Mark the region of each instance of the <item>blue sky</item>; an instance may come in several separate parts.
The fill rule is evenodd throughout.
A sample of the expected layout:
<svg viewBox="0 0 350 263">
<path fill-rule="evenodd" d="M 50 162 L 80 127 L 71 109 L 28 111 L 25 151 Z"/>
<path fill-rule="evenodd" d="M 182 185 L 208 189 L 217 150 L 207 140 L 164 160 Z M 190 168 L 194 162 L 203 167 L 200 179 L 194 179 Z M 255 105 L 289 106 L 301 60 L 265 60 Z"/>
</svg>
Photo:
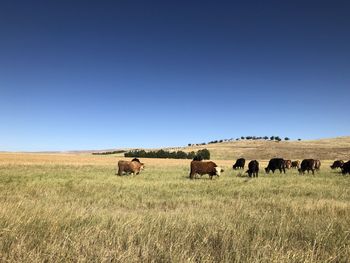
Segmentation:
<svg viewBox="0 0 350 263">
<path fill-rule="evenodd" d="M 278 135 L 306 139 L 349 135 L 350 128 L 348 99 L 350 95 L 350 1 L 55 1 L 1 1 L 0 8 L 0 150 L 21 151 L 100 149 L 106 148 L 174 146 L 249 135 L 264 136 Z"/>
</svg>

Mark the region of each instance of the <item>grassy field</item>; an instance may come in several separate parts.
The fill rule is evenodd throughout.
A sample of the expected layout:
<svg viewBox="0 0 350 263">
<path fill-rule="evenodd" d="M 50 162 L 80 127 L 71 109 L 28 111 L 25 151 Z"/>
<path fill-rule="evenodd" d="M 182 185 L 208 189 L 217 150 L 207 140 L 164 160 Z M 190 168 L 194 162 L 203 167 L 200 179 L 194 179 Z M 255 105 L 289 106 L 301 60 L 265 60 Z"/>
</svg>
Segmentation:
<svg viewBox="0 0 350 263">
<path fill-rule="evenodd" d="M 119 177 L 114 175 L 116 162 L 119 157 L 64 154 L 0 154 L 0 262 L 221 262 L 350 262 L 350 178 L 328 169 L 330 161 L 322 161 L 321 172 L 314 175 L 299 176 L 296 171 L 288 171 L 286 175 L 267 175 L 262 172 L 259 178 L 236 177 L 239 172 L 231 170 L 232 161 L 220 160 L 216 162 L 226 169 L 222 177 L 209 180 L 206 175 L 197 180 L 188 180 L 190 160 L 167 160 L 143 159 L 147 167 L 140 175 Z M 265 164 L 261 161 L 261 171 Z"/>
</svg>

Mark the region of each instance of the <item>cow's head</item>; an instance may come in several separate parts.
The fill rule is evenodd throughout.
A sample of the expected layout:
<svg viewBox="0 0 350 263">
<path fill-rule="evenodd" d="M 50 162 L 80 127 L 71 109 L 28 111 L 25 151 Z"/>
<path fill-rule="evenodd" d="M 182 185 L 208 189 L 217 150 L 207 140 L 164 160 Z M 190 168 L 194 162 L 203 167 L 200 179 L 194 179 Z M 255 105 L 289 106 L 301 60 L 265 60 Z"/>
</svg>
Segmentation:
<svg viewBox="0 0 350 263">
<path fill-rule="evenodd" d="M 219 167 L 215 167 L 217 177 L 218 176 L 219 177 L 220 176 L 223 171 L 224 173 L 224 170 L 223 169 Z"/>
<path fill-rule="evenodd" d="M 140 163 L 140 170 L 144 170 L 145 166 L 144 163 Z"/>
<path fill-rule="evenodd" d="M 266 173 L 268 174 L 270 170 L 269 167 L 266 167 L 265 170 Z"/>
</svg>

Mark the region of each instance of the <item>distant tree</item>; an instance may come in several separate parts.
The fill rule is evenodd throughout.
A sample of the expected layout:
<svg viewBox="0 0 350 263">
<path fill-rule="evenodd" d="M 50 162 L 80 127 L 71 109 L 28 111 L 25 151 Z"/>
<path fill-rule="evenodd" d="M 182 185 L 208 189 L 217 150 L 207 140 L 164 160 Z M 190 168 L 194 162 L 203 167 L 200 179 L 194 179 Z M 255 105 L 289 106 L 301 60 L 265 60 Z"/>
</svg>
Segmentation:
<svg viewBox="0 0 350 263">
<path fill-rule="evenodd" d="M 284 139 L 285 141 L 289 141 L 291 139 L 289 137 L 285 137 Z"/>
<path fill-rule="evenodd" d="M 241 139 L 244 140 L 246 138 L 243 136 L 241 136 Z"/>
<path fill-rule="evenodd" d="M 239 141 L 240 139 L 241 138 L 236 138 L 236 141 Z"/>
<path fill-rule="evenodd" d="M 187 159 L 193 159 L 195 157 L 196 153 L 193 151 L 189 152 L 187 155 Z"/>
<path fill-rule="evenodd" d="M 268 136 L 264 136 L 263 138 L 264 140 L 268 140 L 270 138 Z"/>
<path fill-rule="evenodd" d="M 279 136 L 275 136 L 275 140 L 277 141 L 281 141 L 281 138 Z"/>
<path fill-rule="evenodd" d="M 190 142 L 188 145 L 189 147 L 193 145 L 191 144 Z"/>
<path fill-rule="evenodd" d="M 218 142 L 222 143 L 224 141 L 222 139 Z"/>
<path fill-rule="evenodd" d="M 298 140 L 299 141 L 301 141 L 300 137 Z"/>
<path fill-rule="evenodd" d="M 129 157 L 150 158 L 163 158 L 184 159 L 193 159 L 196 155 L 200 154 L 204 160 L 210 158 L 210 154 L 208 150 L 207 149 L 201 150 L 196 153 L 193 151 L 189 153 L 186 153 L 182 151 L 175 151 L 171 152 L 167 151 L 160 149 L 162 150 L 154 151 L 150 151 L 146 152 L 145 150 L 132 150 L 128 152 L 125 152 L 124 155 L 125 157 Z"/>
<path fill-rule="evenodd" d="M 209 150 L 205 149 L 201 150 L 199 150 L 196 155 L 199 156 L 200 156 L 204 159 L 209 160 L 210 158 L 210 154 Z"/>
<path fill-rule="evenodd" d="M 179 159 L 186 159 L 188 157 L 187 153 L 186 153 L 182 151 L 177 151 L 176 154 L 176 158 Z"/>
<path fill-rule="evenodd" d="M 276 140 L 275 139 L 275 136 L 271 136 L 270 139 L 272 141 Z"/>
</svg>

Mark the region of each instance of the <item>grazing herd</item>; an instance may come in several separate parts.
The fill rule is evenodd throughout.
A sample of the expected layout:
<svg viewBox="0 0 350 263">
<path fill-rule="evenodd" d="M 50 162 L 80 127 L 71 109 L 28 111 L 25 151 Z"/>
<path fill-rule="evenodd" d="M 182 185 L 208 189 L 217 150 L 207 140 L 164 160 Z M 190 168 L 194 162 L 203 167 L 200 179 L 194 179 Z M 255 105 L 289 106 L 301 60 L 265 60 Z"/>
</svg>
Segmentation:
<svg viewBox="0 0 350 263">
<path fill-rule="evenodd" d="M 314 159 L 304 159 L 301 163 L 298 161 L 285 160 L 282 158 L 272 158 L 265 169 L 266 174 L 273 173 L 277 170 L 281 173 L 286 173 L 286 169 L 290 169 L 293 168 L 298 169 L 299 174 L 301 175 L 305 174 L 305 172 L 314 174 L 315 172 L 320 170 L 321 164 L 320 160 Z M 224 170 L 211 161 L 203 161 L 202 158 L 196 157 L 191 161 L 189 179 L 196 179 L 198 174 L 201 176 L 207 174 L 211 180 L 215 176 L 219 177 Z M 124 174 L 139 174 L 145 167 L 144 163 L 141 163 L 139 159 L 135 158 L 130 161 L 119 160 L 118 165 L 118 170 L 117 175 L 121 176 Z M 341 160 L 337 160 L 329 167 L 332 169 L 341 169 L 342 174 L 350 174 L 350 161 L 345 163 Z M 259 171 L 259 162 L 256 160 L 251 160 L 248 165 L 248 170 L 244 173 L 247 173 L 249 177 L 258 177 Z M 234 170 L 239 169 L 244 169 L 246 160 L 243 158 L 239 158 L 232 167 Z"/>
</svg>

